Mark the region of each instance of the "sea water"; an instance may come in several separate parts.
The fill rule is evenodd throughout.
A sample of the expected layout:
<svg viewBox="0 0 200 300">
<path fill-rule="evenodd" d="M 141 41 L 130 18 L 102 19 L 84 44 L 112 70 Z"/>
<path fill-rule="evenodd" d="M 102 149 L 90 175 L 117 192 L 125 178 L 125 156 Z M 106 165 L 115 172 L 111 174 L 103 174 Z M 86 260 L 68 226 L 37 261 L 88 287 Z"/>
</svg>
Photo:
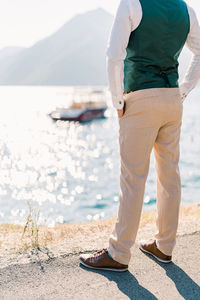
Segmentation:
<svg viewBox="0 0 200 300">
<path fill-rule="evenodd" d="M 107 219 L 117 214 L 119 194 L 119 185 L 120 163 L 118 137 L 118 122 L 115 109 L 111 105 L 111 98 L 104 87 L 100 88 L 105 92 L 104 98 L 108 105 L 105 119 L 96 120 L 83 124 L 76 122 L 53 122 L 48 114 L 57 107 L 67 107 L 73 99 L 79 101 L 85 97 L 89 100 L 94 100 L 95 96 L 91 93 L 92 87 L 57 87 L 1 86 L 0 92 L 0 223 L 15 223 L 23 224 L 27 216 L 30 204 L 32 208 L 40 211 L 39 223 L 47 223 L 50 227 L 58 223 L 87 222 L 91 220 Z M 200 201 L 200 89 L 196 88 L 184 102 L 184 110 L 181 139 L 181 147 L 180 168 L 182 180 L 182 203 L 185 204 Z M 154 165 L 154 159 L 152 154 L 149 173 L 145 193 L 143 210 L 148 210 L 156 207 L 156 175 Z"/>
</svg>

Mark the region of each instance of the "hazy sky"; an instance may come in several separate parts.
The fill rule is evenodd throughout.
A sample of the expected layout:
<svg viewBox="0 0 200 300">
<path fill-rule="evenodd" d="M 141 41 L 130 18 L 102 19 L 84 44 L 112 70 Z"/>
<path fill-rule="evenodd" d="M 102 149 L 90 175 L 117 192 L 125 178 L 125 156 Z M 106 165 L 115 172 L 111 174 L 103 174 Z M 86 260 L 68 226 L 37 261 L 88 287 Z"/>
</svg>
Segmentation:
<svg viewBox="0 0 200 300">
<path fill-rule="evenodd" d="M 54 32 L 68 20 L 76 14 L 80 13 L 100 7 L 101 7 L 114 14 L 119 4 L 120 0 L 0 0 L 0 49 L 6 46 L 23 46 L 28 47 L 30 46 L 39 40 L 49 35 Z M 199 0 L 187 0 L 188 3 L 197 10 L 198 16 L 200 20 L 200 4 Z"/>
</svg>

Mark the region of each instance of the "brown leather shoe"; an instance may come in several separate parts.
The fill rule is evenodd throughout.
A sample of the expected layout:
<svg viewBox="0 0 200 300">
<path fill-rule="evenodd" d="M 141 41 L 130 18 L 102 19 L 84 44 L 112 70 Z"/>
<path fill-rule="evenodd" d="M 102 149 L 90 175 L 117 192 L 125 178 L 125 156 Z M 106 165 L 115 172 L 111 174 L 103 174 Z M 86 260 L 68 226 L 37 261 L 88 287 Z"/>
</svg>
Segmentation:
<svg viewBox="0 0 200 300">
<path fill-rule="evenodd" d="M 80 262 L 83 265 L 89 268 L 96 269 L 106 270 L 113 271 L 123 272 L 128 270 L 128 265 L 125 265 L 118 262 L 114 260 L 108 256 L 108 252 L 106 248 L 103 248 L 103 249 L 92 254 L 82 254 L 79 256 Z"/>
<path fill-rule="evenodd" d="M 163 253 L 157 248 L 156 241 L 152 241 L 154 242 L 146 243 L 141 243 L 139 247 L 139 249 L 145 253 L 147 253 L 151 255 L 155 258 L 160 262 L 165 263 L 170 263 L 172 258 L 172 256 L 168 256 Z"/>
</svg>

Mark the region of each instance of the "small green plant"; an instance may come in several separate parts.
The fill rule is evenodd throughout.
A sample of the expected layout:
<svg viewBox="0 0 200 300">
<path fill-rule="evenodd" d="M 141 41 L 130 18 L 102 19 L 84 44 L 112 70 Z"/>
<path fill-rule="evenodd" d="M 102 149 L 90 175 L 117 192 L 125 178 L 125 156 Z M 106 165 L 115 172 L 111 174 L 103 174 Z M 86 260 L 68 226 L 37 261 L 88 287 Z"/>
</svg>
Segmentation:
<svg viewBox="0 0 200 300">
<path fill-rule="evenodd" d="M 38 248 L 39 246 L 39 223 L 38 225 L 40 214 L 40 210 L 38 209 L 34 209 L 31 205 L 30 201 L 27 201 L 28 207 L 29 207 L 29 211 L 27 216 L 26 218 L 26 222 L 23 229 L 22 239 L 23 239 L 26 232 L 28 232 L 30 235 L 31 247 L 34 248 Z M 27 246 L 28 248 L 28 245 Z"/>
<path fill-rule="evenodd" d="M 28 203 L 29 210 L 28 214 L 26 218 L 26 222 L 24 226 L 23 231 L 21 238 L 21 240 L 23 239 L 26 232 L 29 234 L 31 245 L 27 244 L 27 238 L 23 248 L 27 249 L 31 247 L 34 248 L 38 248 L 40 247 L 39 234 L 39 230 L 40 228 L 39 223 L 40 213 L 40 209 L 37 209 L 33 208 L 29 200 L 27 200 L 27 205 Z M 45 246 L 48 240 L 48 237 L 44 236 L 42 236 L 41 235 L 40 240 L 42 239 L 44 244 Z M 49 217 L 50 213 L 49 213 L 47 217 L 44 221 L 43 227 L 44 226 L 45 226 Z"/>
</svg>

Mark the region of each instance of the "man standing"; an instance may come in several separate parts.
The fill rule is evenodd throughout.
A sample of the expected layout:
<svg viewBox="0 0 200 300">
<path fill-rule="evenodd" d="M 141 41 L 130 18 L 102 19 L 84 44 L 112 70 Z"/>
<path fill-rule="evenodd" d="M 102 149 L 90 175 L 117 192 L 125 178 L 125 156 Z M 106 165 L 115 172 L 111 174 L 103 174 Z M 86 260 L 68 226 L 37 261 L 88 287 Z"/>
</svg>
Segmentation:
<svg viewBox="0 0 200 300">
<path fill-rule="evenodd" d="M 121 164 L 119 206 L 117 220 L 109 239 L 109 246 L 92 254 L 82 254 L 79 261 L 87 267 L 91 268 L 118 271 L 126 271 L 131 257 L 130 250 L 135 241 L 142 209 L 145 186 L 149 168 L 150 155 L 153 148 L 156 162 L 157 182 L 157 232 L 153 241 L 141 244 L 140 249 L 144 252 L 151 254 L 159 261 L 165 263 L 171 262 L 172 252 L 175 246 L 181 196 L 181 184 L 178 164 L 179 160 L 179 145 L 182 116 L 183 101 L 188 94 L 196 85 L 200 77 L 200 28 L 194 10 L 182 0 L 121 0 L 114 21 L 107 51 L 107 62 L 109 82 L 113 105 L 118 111 L 119 133 L 120 159 Z M 193 58 L 181 85 L 178 84 L 178 58 L 185 43 L 193 53 Z"/>
</svg>

